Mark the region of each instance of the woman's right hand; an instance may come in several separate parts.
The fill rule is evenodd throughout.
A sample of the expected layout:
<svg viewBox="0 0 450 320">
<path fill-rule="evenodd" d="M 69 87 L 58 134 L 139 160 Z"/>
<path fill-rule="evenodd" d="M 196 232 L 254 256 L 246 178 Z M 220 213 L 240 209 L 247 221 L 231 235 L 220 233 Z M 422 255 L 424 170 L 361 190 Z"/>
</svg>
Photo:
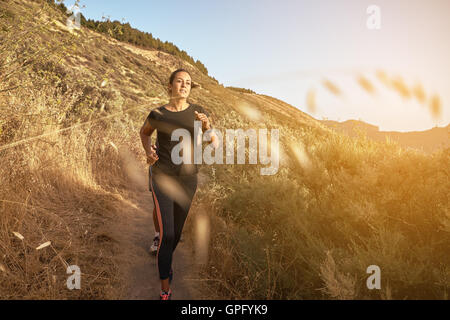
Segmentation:
<svg viewBox="0 0 450 320">
<path fill-rule="evenodd" d="M 153 145 L 152 144 L 150 153 L 147 153 L 147 164 L 152 165 L 156 162 L 159 158 L 156 152 L 156 145 Z"/>
</svg>

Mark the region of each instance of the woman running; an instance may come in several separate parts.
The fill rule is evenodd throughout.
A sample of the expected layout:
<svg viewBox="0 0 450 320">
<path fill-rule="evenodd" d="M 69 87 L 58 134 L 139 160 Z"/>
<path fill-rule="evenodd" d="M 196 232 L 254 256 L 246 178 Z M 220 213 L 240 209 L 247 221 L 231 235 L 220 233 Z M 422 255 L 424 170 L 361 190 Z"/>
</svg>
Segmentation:
<svg viewBox="0 0 450 320">
<path fill-rule="evenodd" d="M 183 227 L 185 222 L 194 196 L 197 188 L 197 175 L 198 171 L 197 164 L 194 164 L 194 121 L 201 121 L 203 132 L 212 128 L 208 116 L 208 112 L 198 105 L 186 102 L 192 86 L 191 74 L 186 69 L 178 69 L 171 74 L 168 87 L 170 99 L 168 104 L 156 108 L 150 112 L 140 132 L 141 140 L 147 156 L 147 163 L 150 164 L 149 171 L 149 188 L 152 193 L 153 200 L 159 227 L 159 243 L 157 251 L 157 259 L 161 285 L 160 300 L 170 300 L 172 295 L 170 284 L 173 278 L 172 261 L 173 253 L 180 239 Z M 171 136 L 173 131 L 180 128 L 188 130 L 190 134 L 190 142 L 182 141 L 183 146 L 190 146 L 191 162 L 184 161 L 177 165 L 178 161 L 172 161 L 172 149 L 180 143 L 179 141 L 172 141 Z M 151 145 L 151 134 L 157 129 L 157 140 L 156 145 Z M 214 146 L 217 147 L 217 137 L 212 131 L 211 138 Z M 183 147 L 180 154 L 188 151 Z"/>
</svg>

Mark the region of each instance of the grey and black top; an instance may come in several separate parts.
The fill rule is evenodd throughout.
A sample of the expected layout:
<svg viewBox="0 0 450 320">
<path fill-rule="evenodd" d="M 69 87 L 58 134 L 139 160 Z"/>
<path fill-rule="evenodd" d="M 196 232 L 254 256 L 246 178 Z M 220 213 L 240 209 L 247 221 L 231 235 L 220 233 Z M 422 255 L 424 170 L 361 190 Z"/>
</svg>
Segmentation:
<svg viewBox="0 0 450 320">
<path fill-rule="evenodd" d="M 199 113 L 204 113 L 209 119 L 209 114 L 202 106 L 195 104 L 190 104 L 189 107 L 181 111 L 170 111 L 163 106 L 157 107 L 151 111 L 147 118 L 151 126 L 157 130 L 157 139 L 156 143 L 157 149 L 157 154 L 159 159 L 151 168 L 152 173 L 162 172 L 168 175 L 176 175 L 174 176 L 196 174 L 198 173 L 198 165 L 194 163 L 194 122 L 196 119 L 195 110 Z M 171 156 L 172 150 L 181 141 L 171 141 L 171 136 L 173 131 L 179 128 L 183 128 L 189 131 L 190 135 L 191 153 L 191 160 L 190 164 L 180 163 L 182 164 L 176 164 L 172 162 Z M 181 151 L 180 156 L 183 155 Z"/>
</svg>

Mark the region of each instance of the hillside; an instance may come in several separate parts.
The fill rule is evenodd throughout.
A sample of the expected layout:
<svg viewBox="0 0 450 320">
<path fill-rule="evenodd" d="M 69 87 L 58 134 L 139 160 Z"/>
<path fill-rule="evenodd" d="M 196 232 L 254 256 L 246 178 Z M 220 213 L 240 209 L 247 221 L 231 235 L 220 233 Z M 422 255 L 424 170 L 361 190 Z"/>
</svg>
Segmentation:
<svg viewBox="0 0 450 320">
<path fill-rule="evenodd" d="M 143 275 L 155 262 L 144 255 L 153 234 L 151 216 L 153 205 L 149 197 L 147 168 L 138 132 L 150 110 L 168 102 L 166 86 L 170 72 L 180 67 L 188 69 L 198 87 L 192 90 L 189 101 L 203 106 L 210 112 L 212 123 L 217 130 L 259 128 L 280 129 L 279 171 L 273 176 L 260 175 L 261 164 L 202 165 L 198 190 L 185 228 L 179 262 L 186 271 L 177 284 L 185 298 L 201 299 L 197 289 L 208 297 L 240 299 L 444 299 L 448 298 L 450 255 L 445 254 L 450 246 L 449 175 L 450 152 L 448 148 L 430 155 L 403 149 L 394 142 L 379 142 L 359 137 L 352 138 L 336 132 L 314 118 L 275 98 L 225 88 L 187 62 L 163 52 L 135 47 L 87 29 L 68 31 L 63 14 L 45 1 L 1 0 L 0 5 L 0 108 L 0 185 L 0 298 L 5 299 L 152 299 L 155 268 Z M 366 285 L 366 267 L 375 264 L 383 270 L 382 290 L 368 291 Z M 67 290 L 67 265 L 79 265 L 82 271 L 82 290 Z M 198 242 L 206 244 L 207 259 L 199 266 L 196 261 L 203 249 Z M 49 241 L 50 245 L 37 251 L 38 246 Z"/>
<path fill-rule="evenodd" d="M 225 126 L 229 115 L 234 114 L 234 120 L 245 122 L 238 115 L 240 103 L 254 99 L 224 88 L 185 61 L 159 50 L 146 50 L 108 37 L 85 28 L 70 31 L 65 24 L 66 17 L 44 1 L 1 1 L 0 5 L 1 13 L 1 49 L 3 59 L 1 65 L 0 103 L 2 108 L 0 119 L 0 154 L 4 165 L 2 175 L 2 258 L 0 262 L 2 272 L 0 296 L 4 298 L 59 298 L 63 297 L 98 298 L 126 297 L 127 290 L 119 268 L 125 258 L 123 244 L 131 241 L 120 232 L 120 224 L 112 221 L 118 219 L 123 226 L 132 224 L 121 212 L 134 213 L 139 221 L 146 210 L 149 227 L 152 204 L 146 185 L 146 168 L 138 131 L 150 110 L 169 101 L 165 88 L 171 71 L 180 67 L 189 69 L 199 87 L 192 91 L 189 101 L 206 106 L 218 127 Z M 81 270 L 94 279 L 83 292 L 69 291 L 65 288 L 65 268 L 74 262 L 88 266 L 88 270 Z M 47 251 L 33 251 L 32 247 L 49 240 L 53 247 Z M 34 289 L 29 290 L 24 276 L 39 280 Z M 24 253 L 21 242 L 13 232 L 23 235 L 28 247 Z M 25 218 L 18 222 L 12 217 L 26 214 Z M 27 267 L 22 263 L 22 256 L 28 257 Z M 28 267 L 28 276 L 18 271 Z M 298 111 L 298 116 L 313 121 Z M 274 113 L 268 107 L 266 113 Z"/>
<path fill-rule="evenodd" d="M 422 131 L 403 132 L 389 131 L 379 131 L 378 127 L 366 123 L 362 121 L 350 120 L 341 122 L 329 120 L 322 120 L 321 122 L 331 128 L 336 129 L 349 135 L 350 136 L 355 136 L 359 133 L 353 129 L 358 129 L 372 139 L 376 141 L 384 141 L 388 138 L 397 142 L 401 147 L 406 148 L 411 147 L 429 153 L 431 153 L 441 148 L 445 149 L 450 147 L 450 125 L 443 127 L 435 127 L 431 129 Z"/>
</svg>

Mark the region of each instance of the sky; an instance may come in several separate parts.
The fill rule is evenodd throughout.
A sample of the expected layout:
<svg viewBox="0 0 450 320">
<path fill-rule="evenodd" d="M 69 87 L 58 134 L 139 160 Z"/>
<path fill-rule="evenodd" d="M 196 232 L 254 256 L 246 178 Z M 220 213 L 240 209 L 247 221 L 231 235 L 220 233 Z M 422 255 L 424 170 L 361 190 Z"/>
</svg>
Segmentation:
<svg viewBox="0 0 450 320">
<path fill-rule="evenodd" d="M 208 73 L 224 85 L 251 89 L 258 93 L 275 97 L 292 105 L 316 118 L 343 121 L 350 119 L 358 119 L 377 126 L 384 131 L 419 131 L 450 124 L 450 0 L 400 0 L 392 1 L 370 0 L 238 0 L 221 1 L 193 0 L 188 1 L 118 0 L 80 0 L 81 11 L 86 18 L 101 20 L 103 16 L 113 20 L 129 22 L 132 27 L 151 33 L 155 38 L 172 43 L 206 66 Z M 420 84 L 426 95 L 426 102 L 422 103 L 413 97 L 403 97 L 391 87 L 382 82 L 376 74 L 380 69 L 391 79 L 400 79 L 410 88 Z M 442 110 L 439 118 L 430 113 L 429 102 L 433 96 L 438 96 Z M 375 89 L 374 93 L 366 92 L 356 81 L 361 76 L 370 81 Z M 339 95 L 334 94 L 324 85 L 324 81 L 329 81 L 339 88 Z M 307 102 L 307 95 L 314 91 L 314 102 Z M 379 12 L 367 11 L 370 5 L 376 5 Z M 66 7 L 72 5 L 75 0 L 65 0 Z"/>
</svg>

